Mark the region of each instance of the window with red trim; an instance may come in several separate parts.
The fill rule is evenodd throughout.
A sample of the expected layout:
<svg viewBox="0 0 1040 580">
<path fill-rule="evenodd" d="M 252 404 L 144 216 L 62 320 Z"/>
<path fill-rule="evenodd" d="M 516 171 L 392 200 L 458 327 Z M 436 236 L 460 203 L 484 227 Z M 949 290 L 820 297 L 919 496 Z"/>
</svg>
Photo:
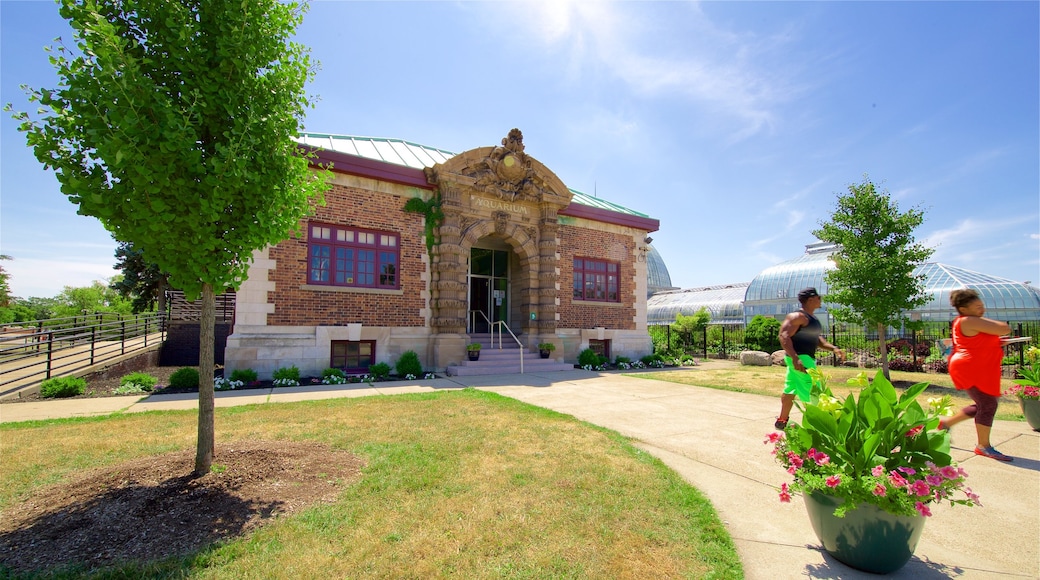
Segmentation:
<svg viewBox="0 0 1040 580">
<path fill-rule="evenodd" d="M 397 289 L 400 285 L 398 270 L 400 252 L 398 234 L 350 227 L 311 223 L 308 232 L 308 284 Z"/>
<path fill-rule="evenodd" d="M 619 287 L 619 263 L 583 258 L 574 258 L 573 285 L 573 300 L 612 302 L 620 302 Z"/>
</svg>

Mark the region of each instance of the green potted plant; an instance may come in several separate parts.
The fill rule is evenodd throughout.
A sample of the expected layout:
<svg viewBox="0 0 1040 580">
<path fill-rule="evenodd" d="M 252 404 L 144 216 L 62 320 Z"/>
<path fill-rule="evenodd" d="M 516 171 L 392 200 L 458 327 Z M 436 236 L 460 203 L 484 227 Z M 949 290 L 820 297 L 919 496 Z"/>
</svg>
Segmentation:
<svg viewBox="0 0 1040 580">
<path fill-rule="evenodd" d="M 1015 383 L 1006 393 L 1015 395 L 1018 399 L 1027 422 L 1034 431 L 1040 431 L 1040 350 L 1036 347 L 1030 347 L 1027 352 L 1029 363 L 1020 368 Z"/>
<path fill-rule="evenodd" d="M 783 433 L 770 433 L 765 442 L 774 444 L 775 458 L 794 479 L 780 486 L 780 501 L 791 502 L 792 493 L 801 492 L 813 527 L 827 553 L 850 566 L 873 573 L 889 573 L 903 566 L 911 557 L 922 532 L 925 518 L 931 515 L 930 505 L 944 501 L 968 506 L 978 504 L 978 497 L 964 486 L 966 474 L 951 459 L 949 433 L 938 429 L 939 418 L 949 404 L 948 397 L 930 401 L 927 412 L 915 399 L 928 385 L 918 382 L 899 395 L 880 370 L 871 382 L 864 373 L 848 381 L 860 389 L 842 400 L 828 389 L 824 375 L 812 368 L 814 387 L 810 403 L 799 405 L 804 413 L 800 423 L 791 422 Z"/>
<path fill-rule="evenodd" d="M 475 342 L 467 345 L 466 349 L 467 351 L 468 359 L 472 361 L 477 361 L 479 358 L 481 347 L 481 343 Z"/>
<path fill-rule="evenodd" d="M 556 347 L 554 343 L 548 342 L 538 343 L 538 347 L 539 353 L 541 358 L 545 359 L 549 358 Z"/>
</svg>

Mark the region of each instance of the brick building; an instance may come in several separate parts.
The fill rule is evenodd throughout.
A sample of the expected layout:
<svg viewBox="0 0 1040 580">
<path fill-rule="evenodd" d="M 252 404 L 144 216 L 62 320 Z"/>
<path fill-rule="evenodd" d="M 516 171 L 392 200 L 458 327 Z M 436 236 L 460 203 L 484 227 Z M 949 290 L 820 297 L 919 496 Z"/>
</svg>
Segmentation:
<svg viewBox="0 0 1040 580">
<path fill-rule="evenodd" d="M 520 130 L 513 129 L 500 146 L 476 148 L 457 155 L 401 141 L 311 134 L 302 135 L 299 142 L 317 152 L 318 162 L 331 164 L 333 180 L 324 202 L 301 222 L 300 235 L 255 253 L 249 276 L 237 293 L 234 325 L 225 350 L 225 372 L 250 367 L 266 378 L 278 367 L 297 365 L 304 376 L 318 375 L 329 366 L 360 373 L 376 361 L 393 364 L 404 351 L 414 350 L 427 370 L 448 371 L 466 359 L 465 346 L 492 331 L 515 334 L 524 349 L 535 350 L 538 343 L 553 342 L 556 363 L 573 363 L 582 349 L 593 348 L 613 358 L 619 355 L 635 359 L 652 351 L 646 325 L 648 233 L 658 230 L 658 220 L 567 188 L 551 170 L 525 152 Z"/>
</svg>

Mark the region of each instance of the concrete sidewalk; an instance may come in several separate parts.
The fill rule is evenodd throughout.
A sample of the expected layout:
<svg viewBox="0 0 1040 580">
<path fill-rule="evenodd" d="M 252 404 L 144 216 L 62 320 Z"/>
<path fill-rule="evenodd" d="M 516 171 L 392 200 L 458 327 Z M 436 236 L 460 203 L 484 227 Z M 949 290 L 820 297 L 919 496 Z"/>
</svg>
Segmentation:
<svg viewBox="0 0 1040 580">
<path fill-rule="evenodd" d="M 848 568 L 824 553 L 811 527 L 800 497 L 787 504 L 778 502 L 778 485 L 788 479 L 763 442 L 771 428 L 779 403 L 774 398 L 708 389 L 618 374 L 575 371 L 547 373 L 464 377 L 368 385 L 314 386 L 217 393 L 217 407 L 342 397 L 371 396 L 467 387 L 486 390 L 569 415 L 625 434 L 704 493 L 712 502 L 734 540 L 748 579 L 825 578 L 857 579 L 877 577 Z M 996 422 L 992 437 L 995 447 L 1017 459 L 1009 464 L 973 455 L 974 429 L 968 424 L 953 428 L 954 456 L 969 473 L 968 484 L 980 496 L 984 507 L 935 505 L 913 559 L 891 578 L 937 579 L 1040 578 L 1040 433 L 1032 432 L 1025 422 Z M 121 397 L 33 403 L 0 404 L 0 422 L 154 410 L 195 409 L 198 395 L 155 395 L 141 399 Z"/>
</svg>

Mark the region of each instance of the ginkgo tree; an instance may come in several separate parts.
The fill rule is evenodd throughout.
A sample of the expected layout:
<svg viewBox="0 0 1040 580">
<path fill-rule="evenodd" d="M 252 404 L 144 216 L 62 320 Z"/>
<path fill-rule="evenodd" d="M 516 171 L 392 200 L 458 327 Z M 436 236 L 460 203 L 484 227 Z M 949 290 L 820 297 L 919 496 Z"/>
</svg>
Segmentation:
<svg viewBox="0 0 1040 580">
<path fill-rule="evenodd" d="M 915 229 L 923 223 L 925 213 L 916 207 L 903 212 L 886 191 L 881 191 L 865 176 L 862 183 L 850 185 L 847 194 L 839 195 L 836 206 L 829 220 L 820 224 L 820 228 L 812 232 L 820 240 L 836 244 L 837 248 L 832 258 L 837 267 L 824 274 L 828 287 L 826 301 L 838 305 L 832 312 L 838 320 L 875 326 L 878 332 L 883 373 L 886 378 L 890 378 L 886 339 L 886 328 L 904 319 L 907 311 L 928 302 L 923 275 L 914 273 L 915 269 L 932 255 L 933 250 L 916 241 L 913 234 Z"/>
<path fill-rule="evenodd" d="M 309 170 L 309 160 L 293 140 L 311 103 L 304 85 L 316 73 L 307 48 L 291 40 L 307 6 L 278 0 L 58 0 L 58 10 L 74 29 L 74 47 L 57 40 L 49 58 L 59 77 L 57 89 L 23 87 L 31 101 L 40 104 L 35 118 L 22 111 L 14 114 L 38 160 L 55 171 L 63 192 L 82 215 L 97 217 L 117 240 L 131 243 L 168 275 L 171 287 L 182 290 L 189 299 L 201 299 L 200 378 L 196 474 L 208 473 L 214 456 L 213 344 L 215 295 L 245 280 L 253 251 L 290 237 L 314 203 L 320 203 L 328 182 L 326 172 Z"/>
</svg>

